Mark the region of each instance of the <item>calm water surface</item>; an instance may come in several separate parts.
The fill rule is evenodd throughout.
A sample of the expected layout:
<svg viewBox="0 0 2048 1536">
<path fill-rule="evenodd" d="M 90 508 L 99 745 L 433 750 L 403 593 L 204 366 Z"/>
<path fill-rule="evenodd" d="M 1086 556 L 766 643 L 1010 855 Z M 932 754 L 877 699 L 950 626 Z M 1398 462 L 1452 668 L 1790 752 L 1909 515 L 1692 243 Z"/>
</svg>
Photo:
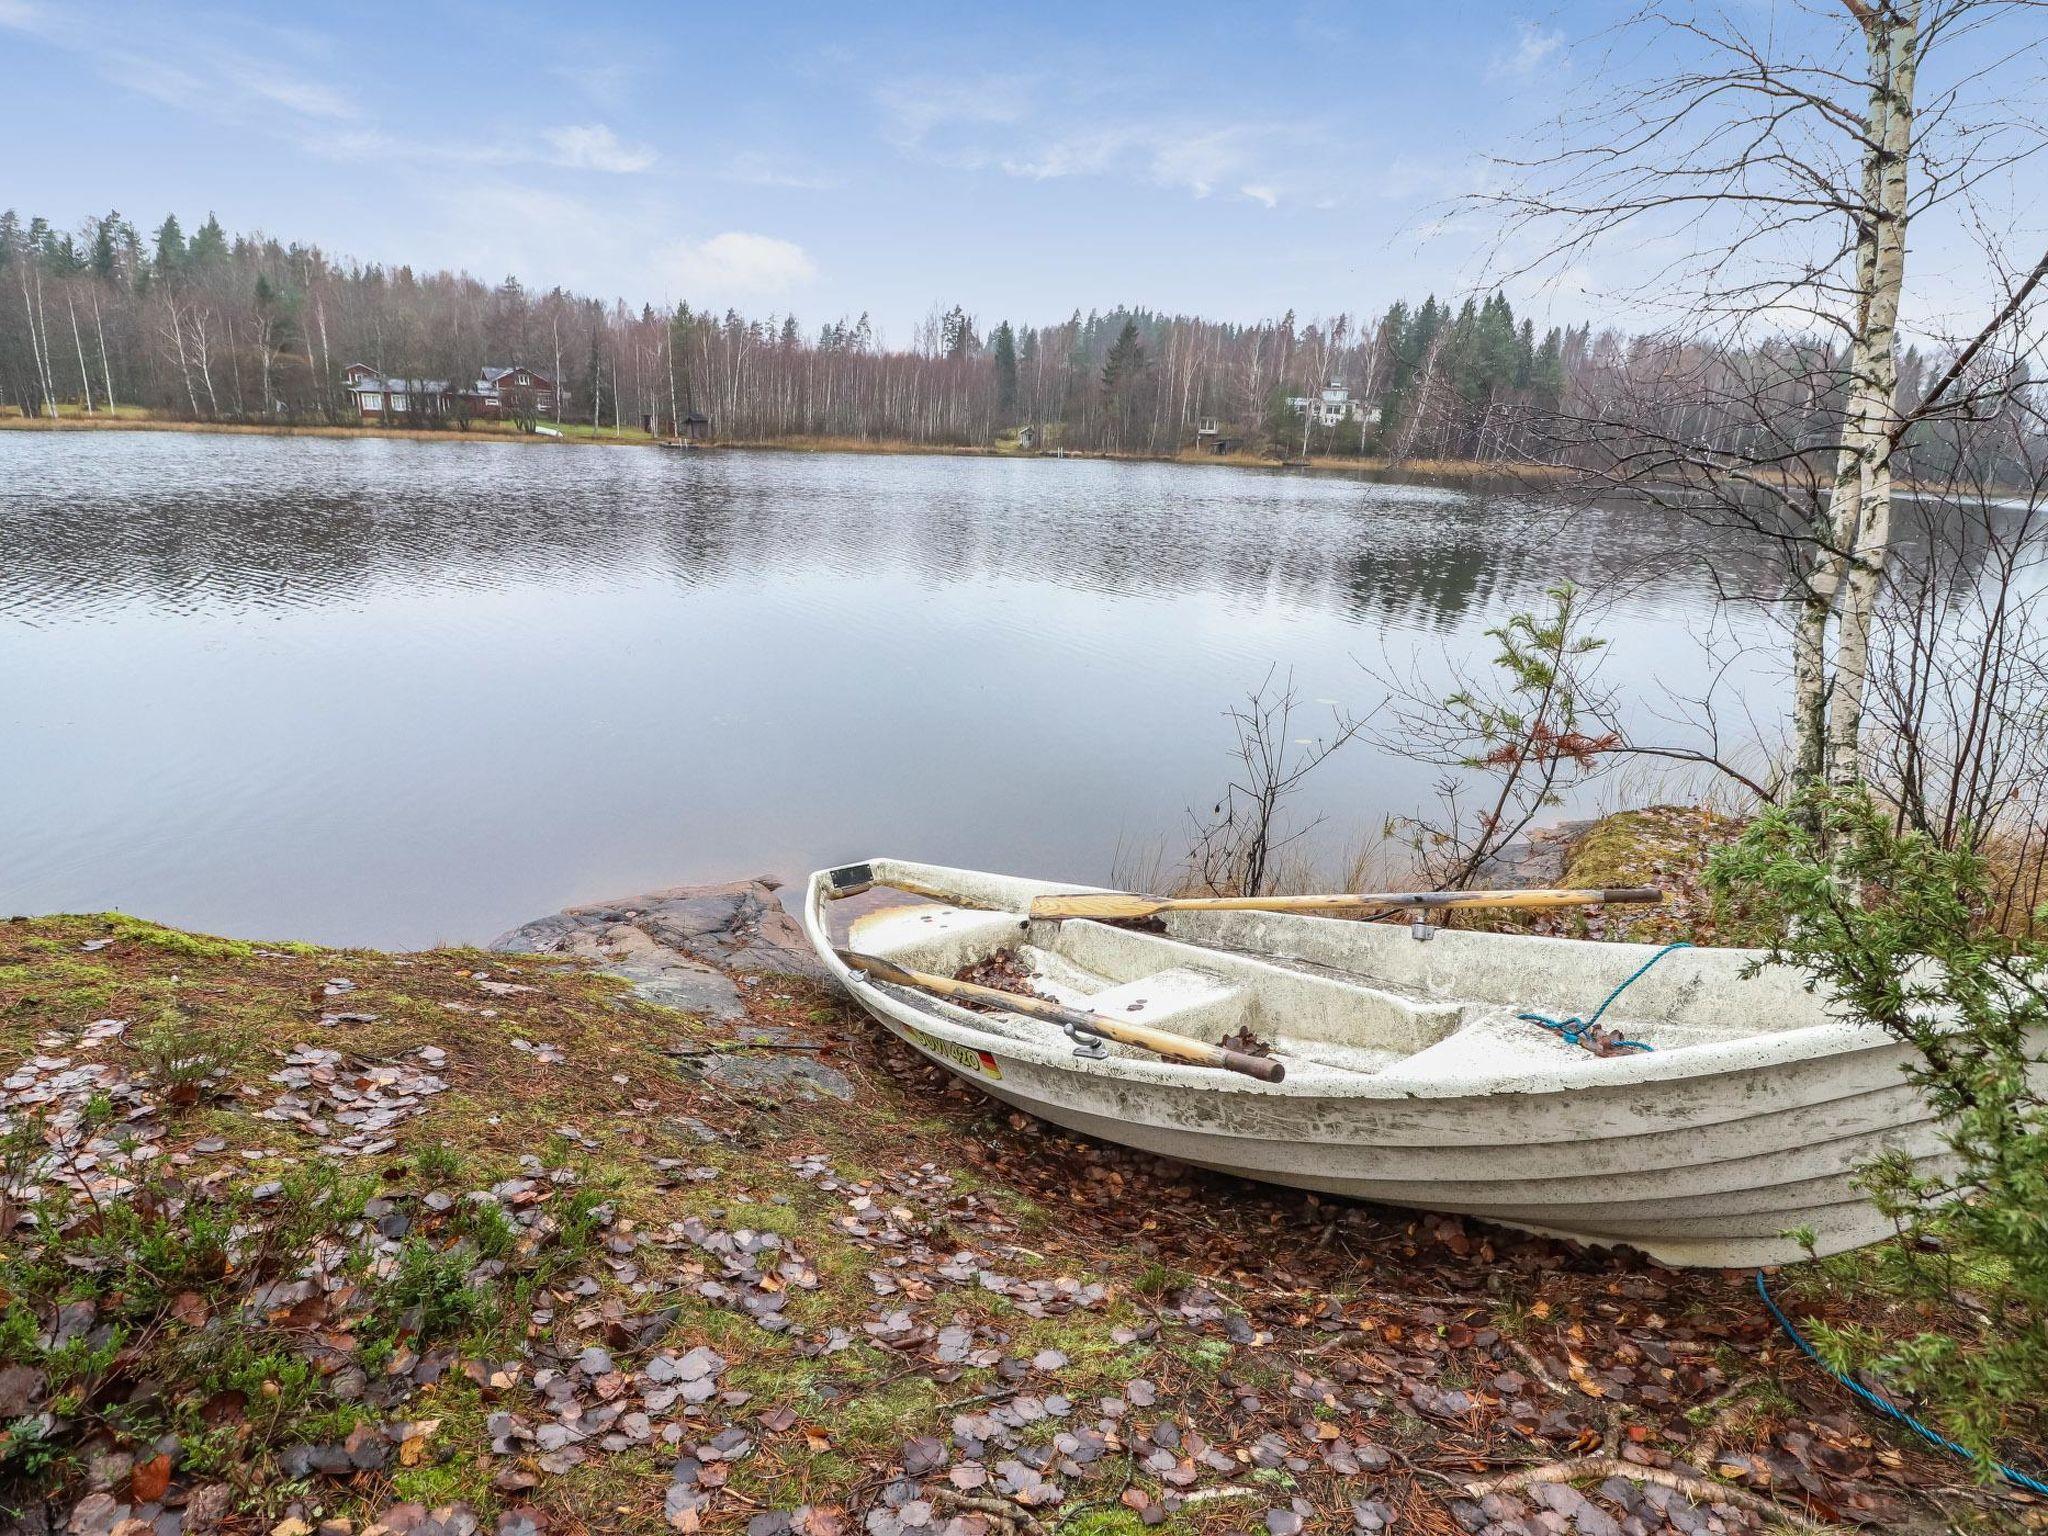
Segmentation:
<svg viewBox="0 0 2048 1536">
<path fill-rule="evenodd" d="M 1381 693 L 1360 662 L 1434 668 L 1491 654 L 1484 631 L 1562 577 L 1614 594 L 1607 678 L 1633 694 L 1700 670 L 1695 633 L 1713 609 L 1705 563 L 1741 577 L 1742 561 L 1685 525 L 1633 508 L 1574 508 L 1493 494 L 1232 469 L 1080 462 L 589 450 L 558 446 L 23 432 L 0 434 L 0 912 L 118 908 L 210 931 L 392 945 L 480 939 L 566 903 L 666 884 L 763 873 L 794 879 L 815 866 L 879 851 L 1078 880 L 1102 880 L 1118 842 L 1176 836 L 1188 804 L 1213 798 L 1232 766 L 1222 709 L 1277 667 L 1309 698 L 1369 710 Z M 1435 773 L 1354 746 L 1323 769 L 1305 807 L 1332 848 L 1427 799 Z"/>
</svg>

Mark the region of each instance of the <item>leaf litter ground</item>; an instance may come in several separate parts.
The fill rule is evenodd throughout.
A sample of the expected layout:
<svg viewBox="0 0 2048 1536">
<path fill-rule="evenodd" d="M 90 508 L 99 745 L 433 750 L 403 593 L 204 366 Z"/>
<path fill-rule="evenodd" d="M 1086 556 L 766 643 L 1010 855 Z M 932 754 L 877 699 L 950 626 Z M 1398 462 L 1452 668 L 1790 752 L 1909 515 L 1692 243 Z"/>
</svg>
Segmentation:
<svg viewBox="0 0 2048 1536">
<path fill-rule="evenodd" d="M 250 945 L 96 916 L 0 924 L 0 1182 L 0 1524 L 86 1536 L 258 1531 L 284 1536 L 663 1531 L 802 1536 L 1075 1532 L 1743 1532 L 1827 1523 L 1890 1530 L 2024 1524 L 2034 1508 L 1960 1483 L 1953 1465 L 1897 1446 L 1778 1338 L 1740 1276 L 1690 1273 L 1448 1219 L 1259 1188 L 1072 1136 L 1005 1109 L 924 1064 L 807 982 L 752 978 L 745 1026 L 715 1026 L 632 999 L 616 981 L 555 961 L 458 951 L 403 955 Z M 853 1102 L 737 1090 L 705 1065 L 733 1052 L 797 1048 L 854 1082 Z M 1887 1327 L 1886 1304 L 1836 1272 L 1780 1281 L 1800 1309 Z"/>
</svg>

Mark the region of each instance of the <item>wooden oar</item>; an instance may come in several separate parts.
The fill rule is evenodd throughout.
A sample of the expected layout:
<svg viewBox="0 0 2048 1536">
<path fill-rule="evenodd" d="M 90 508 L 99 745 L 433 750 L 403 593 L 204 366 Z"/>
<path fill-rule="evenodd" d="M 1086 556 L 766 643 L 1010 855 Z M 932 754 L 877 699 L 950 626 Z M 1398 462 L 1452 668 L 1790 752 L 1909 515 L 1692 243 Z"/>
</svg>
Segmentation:
<svg viewBox="0 0 2048 1536">
<path fill-rule="evenodd" d="M 1084 893 L 1036 897 L 1030 905 L 1030 916 L 1037 919 L 1092 918 L 1102 920 L 1139 919 L 1170 911 L 1217 911 L 1232 910 L 1311 913 L 1357 909 L 1410 910 L 1464 907 L 1549 908 L 1585 905 L 1662 903 L 1666 898 L 1664 891 L 1651 887 L 1592 889 L 1526 889 L 1479 891 L 1381 892 L 1255 897 L 1162 898 L 1116 892 Z"/>
<path fill-rule="evenodd" d="M 944 998 L 966 1000 L 1053 1023 L 1072 1032 L 1138 1047 L 1177 1061 L 1229 1070 L 1274 1084 L 1285 1079 L 1283 1062 L 1200 1042 L 1170 1032 L 1069 1007 L 1051 1001 L 908 969 L 882 958 L 842 949 L 834 951 L 844 964 L 877 980 Z"/>
</svg>

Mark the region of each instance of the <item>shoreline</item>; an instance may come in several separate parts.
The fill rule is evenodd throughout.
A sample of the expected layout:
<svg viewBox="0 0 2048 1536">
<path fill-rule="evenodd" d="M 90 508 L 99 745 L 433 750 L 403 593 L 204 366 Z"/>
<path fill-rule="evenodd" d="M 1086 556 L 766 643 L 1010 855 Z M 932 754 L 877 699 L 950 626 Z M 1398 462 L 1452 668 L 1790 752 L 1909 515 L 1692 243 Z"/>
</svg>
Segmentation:
<svg viewBox="0 0 2048 1536">
<path fill-rule="evenodd" d="M 1565 477 L 1569 470 L 1547 466 L 1520 466 L 1465 460 L 1411 460 L 1399 464 L 1382 457 L 1313 456 L 1306 460 L 1279 460 L 1251 454 L 1214 455 L 1187 451 L 1171 454 L 1108 451 L 1024 452 L 989 445 L 916 443 L 901 439 L 865 439 L 830 436 L 799 436 L 786 438 L 739 438 L 708 441 L 690 451 L 725 451 L 922 456 L 1030 460 L 1066 460 L 1195 465 L 1266 470 L 1293 470 L 1426 480 L 1510 482 Z M 31 418 L 0 416 L 0 432 L 163 432 L 226 435 L 460 443 L 504 443 L 621 448 L 662 448 L 668 443 L 636 429 L 616 435 L 568 424 L 560 437 L 520 432 L 493 424 L 476 423 L 467 429 L 428 429 L 378 425 L 202 421 L 146 416 Z"/>
</svg>

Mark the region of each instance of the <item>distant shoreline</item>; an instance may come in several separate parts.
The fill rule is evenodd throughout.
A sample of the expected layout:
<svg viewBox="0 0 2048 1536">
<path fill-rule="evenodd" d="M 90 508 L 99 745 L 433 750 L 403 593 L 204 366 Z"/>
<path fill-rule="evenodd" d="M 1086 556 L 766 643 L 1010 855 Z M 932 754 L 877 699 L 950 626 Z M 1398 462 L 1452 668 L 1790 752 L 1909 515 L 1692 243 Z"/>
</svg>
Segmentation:
<svg viewBox="0 0 2048 1536">
<path fill-rule="evenodd" d="M 1323 456 L 1283 461 L 1251 454 L 1211 455 L 1188 450 L 1175 454 L 1126 453 L 1102 451 L 1026 452 L 985 445 L 924 444 L 894 439 L 865 439 L 831 436 L 800 436 L 790 438 L 710 440 L 701 451 L 758 451 L 991 458 L 1029 460 L 1067 458 L 1117 462 L 1207 465 L 1269 470 L 1292 469 L 1425 479 L 1509 481 L 1520 478 L 1553 478 L 1570 472 L 1545 466 L 1515 466 L 1465 460 L 1410 460 L 1397 466 L 1390 459 Z M 165 432 L 343 439 L 371 438 L 440 443 L 487 442 L 625 448 L 662 447 L 665 441 L 633 428 L 616 434 L 566 422 L 559 437 L 521 432 L 498 423 L 474 423 L 467 429 L 421 429 L 390 426 L 198 421 L 125 414 L 116 416 L 41 418 L 0 415 L 0 432 Z"/>
</svg>

